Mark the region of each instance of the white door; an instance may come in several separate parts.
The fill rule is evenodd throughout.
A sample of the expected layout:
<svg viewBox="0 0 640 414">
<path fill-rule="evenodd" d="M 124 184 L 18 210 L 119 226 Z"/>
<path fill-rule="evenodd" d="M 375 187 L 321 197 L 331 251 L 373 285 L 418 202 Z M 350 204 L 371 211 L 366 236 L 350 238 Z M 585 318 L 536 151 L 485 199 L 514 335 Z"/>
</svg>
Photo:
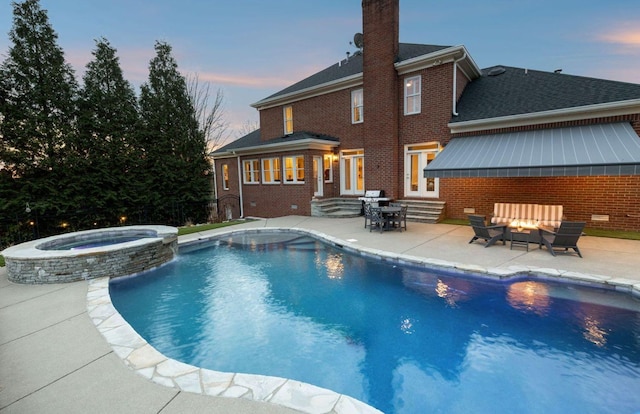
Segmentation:
<svg viewBox="0 0 640 414">
<path fill-rule="evenodd" d="M 425 178 L 423 170 L 437 155 L 440 149 L 439 143 L 430 143 L 410 145 L 405 147 L 405 195 L 409 197 L 436 198 L 439 196 L 439 178 Z"/>
<path fill-rule="evenodd" d="M 342 151 L 340 161 L 341 175 L 341 195 L 364 195 L 364 150 L 351 150 L 349 151 Z"/>
<path fill-rule="evenodd" d="M 314 192 L 314 196 L 319 197 L 323 197 L 323 158 L 318 156 L 313 156 L 313 172 Z"/>
</svg>

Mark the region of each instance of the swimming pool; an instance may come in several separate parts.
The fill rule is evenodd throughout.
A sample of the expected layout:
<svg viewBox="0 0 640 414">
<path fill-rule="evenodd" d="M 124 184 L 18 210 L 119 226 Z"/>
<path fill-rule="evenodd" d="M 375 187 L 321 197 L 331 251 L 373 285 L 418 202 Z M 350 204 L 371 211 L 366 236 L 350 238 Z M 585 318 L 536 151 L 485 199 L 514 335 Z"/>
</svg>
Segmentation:
<svg viewBox="0 0 640 414">
<path fill-rule="evenodd" d="M 150 344 L 169 357 L 195 365 L 222 371 L 256 373 L 297 379 L 350 395 L 390 413 L 419 412 L 636 412 L 640 406 L 640 305 L 632 297 L 598 289 L 563 285 L 537 280 L 518 280 L 507 283 L 398 266 L 353 255 L 296 233 L 254 234 L 231 236 L 184 253 L 175 262 L 141 276 L 110 283 L 111 298 L 118 311 Z"/>
</svg>

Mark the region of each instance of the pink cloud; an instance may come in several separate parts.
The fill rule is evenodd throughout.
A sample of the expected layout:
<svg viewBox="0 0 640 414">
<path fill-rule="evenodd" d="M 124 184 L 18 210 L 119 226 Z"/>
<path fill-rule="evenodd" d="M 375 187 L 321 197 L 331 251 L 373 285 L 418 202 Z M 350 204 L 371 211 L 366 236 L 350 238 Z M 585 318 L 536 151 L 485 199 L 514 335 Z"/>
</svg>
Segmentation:
<svg viewBox="0 0 640 414">
<path fill-rule="evenodd" d="M 613 68 L 609 68 L 597 75 L 600 77 L 625 82 L 640 84 L 640 74 L 636 67 L 628 67 L 620 66 Z"/>
<path fill-rule="evenodd" d="M 289 81 L 283 78 L 267 76 L 257 76 L 237 74 L 231 74 L 212 72 L 196 72 L 200 80 L 216 84 L 240 86 L 256 88 L 261 88 L 279 85 L 287 85 Z"/>
<path fill-rule="evenodd" d="M 230 74 L 211 72 L 196 72 L 200 80 L 210 82 L 215 84 L 228 85 L 256 88 L 282 87 L 289 84 L 290 80 L 283 77 L 259 76 L 236 74 Z"/>
<path fill-rule="evenodd" d="M 155 56 L 155 50 L 151 47 L 148 48 L 116 50 L 120 60 L 120 65 L 124 73 L 124 78 L 135 84 L 139 84 L 148 80 L 148 68 L 150 60 Z"/>
<path fill-rule="evenodd" d="M 221 85 L 241 87 L 256 89 L 273 89 L 284 88 L 317 72 L 324 68 L 318 67 L 297 67 L 293 70 L 288 72 L 275 68 L 266 68 L 259 74 L 226 73 L 222 72 L 191 70 L 184 70 L 183 73 L 192 73 L 197 74 L 200 80 L 210 82 L 214 84 Z"/>
<path fill-rule="evenodd" d="M 81 78 L 85 71 L 85 67 L 87 63 L 91 60 L 92 56 L 89 51 L 85 50 L 75 49 L 69 50 L 64 50 L 65 58 L 66 62 L 72 66 L 75 71 L 78 78 Z"/>
<path fill-rule="evenodd" d="M 117 50 L 116 54 L 119 58 L 120 66 L 123 71 L 124 78 L 135 85 L 145 82 L 148 78 L 148 64 L 155 54 L 154 48 L 142 48 L 138 49 L 129 49 Z M 75 70 L 77 78 L 80 82 L 86 70 L 86 65 L 94 58 L 92 54 L 95 44 L 91 49 L 81 48 L 65 48 L 65 59 Z"/>
<path fill-rule="evenodd" d="M 598 37 L 599 40 L 604 42 L 616 44 L 629 47 L 640 47 L 640 28 L 638 28 L 637 24 L 624 23 L 622 24 L 618 24 L 617 27 L 609 31 L 602 33 Z M 638 50 L 636 51 L 640 52 L 640 48 L 635 50 Z"/>
</svg>

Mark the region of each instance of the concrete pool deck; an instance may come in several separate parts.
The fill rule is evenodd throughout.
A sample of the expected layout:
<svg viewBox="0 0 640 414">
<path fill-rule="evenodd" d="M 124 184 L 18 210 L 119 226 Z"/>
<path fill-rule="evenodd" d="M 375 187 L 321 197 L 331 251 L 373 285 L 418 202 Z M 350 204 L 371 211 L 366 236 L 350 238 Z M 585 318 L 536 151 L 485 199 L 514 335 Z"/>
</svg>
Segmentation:
<svg viewBox="0 0 640 414">
<path fill-rule="evenodd" d="M 160 385 L 136 373 L 128 367 L 96 328 L 88 310 L 88 283 L 83 281 L 64 284 L 42 285 L 21 285 L 8 282 L 5 268 L 0 269 L 0 413 L 27 413 L 38 412 L 61 413 L 287 413 L 301 412 L 278 404 L 253 401 L 249 399 L 206 396 Z M 179 243 L 188 243 L 217 234 L 244 229 L 269 228 L 298 228 L 328 236 L 349 246 L 375 252 L 387 252 L 392 256 L 402 255 L 417 260 L 452 264 L 462 269 L 488 270 L 501 275 L 533 269 L 551 277 L 566 277 L 613 285 L 625 290 L 640 289 L 640 241 L 587 237 L 581 237 L 579 244 L 584 258 L 562 254 L 554 257 L 545 250 L 516 248 L 499 244 L 485 249 L 481 243 L 467 244 L 474 232 L 468 226 L 409 223 L 407 232 L 371 232 L 363 229 L 363 218 L 335 219 L 295 216 L 253 221 L 220 229 L 179 237 Z M 308 406 L 305 412 L 325 412 L 318 406 Z"/>
</svg>

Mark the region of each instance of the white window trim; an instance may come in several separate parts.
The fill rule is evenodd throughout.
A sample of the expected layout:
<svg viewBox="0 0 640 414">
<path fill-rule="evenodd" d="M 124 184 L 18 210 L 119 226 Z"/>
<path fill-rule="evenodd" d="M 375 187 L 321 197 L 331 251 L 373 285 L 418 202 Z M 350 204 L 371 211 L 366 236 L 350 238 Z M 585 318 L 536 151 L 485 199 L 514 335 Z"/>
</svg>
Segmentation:
<svg viewBox="0 0 640 414">
<path fill-rule="evenodd" d="M 284 135 L 289 135 L 293 134 L 293 110 L 292 105 L 288 105 L 283 108 L 283 119 L 284 123 L 283 127 L 284 131 Z M 291 116 L 289 119 L 287 116 L 287 110 L 290 109 Z M 289 130 L 288 126 L 289 122 L 291 126 Z"/>
<path fill-rule="evenodd" d="M 229 190 L 229 168 L 228 164 L 223 164 L 222 167 L 222 176 L 223 186 L 223 190 Z"/>
<path fill-rule="evenodd" d="M 365 153 L 364 149 L 354 149 L 352 150 L 344 150 L 340 152 L 340 195 L 364 195 L 365 191 L 365 185 L 366 177 L 363 169 L 362 173 L 363 173 L 362 179 L 363 189 L 357 189 L 357 178 L 353 175 L 357 173 L 356 167 L 358 162 L 353 159 L 357 158 L 361 158 L 364 166 L 365 158 Z M 350 163 L 351 176 L 346 175 L 346 163 Z M 351 186 L 349 190 L 346 189 L 346 181 L 348 180 Z"/>
<path fill-rule="evenodd" d="M 298 174 L 299 169 L 297 167 L 297 159 L 303 159 L 303 169 L 302 167 L 303 173 L 305 168 L 304 157 L 303 155 L 297 155 L 293 156 L 284 156 L 283 158 L 282 167 L 283 171 L 282 178 L 284 184 L 305 184 L 305 179 L 299 180 L 297 172 Z M 286 161 L 288 158 L 292 158 L 292 180 L 288 181 L 286 177 L 287 173 Z M 304 174 L 306 179 L 306 172 L 305 174 Z"/>
<path fill-rule="evenodd" d="M 413 76 L 404 79 L 404 114 L 406 115 L 419 114 L 421 111 L 421 76 Z M 409 82 L 417 82 L 417 92 L 413 93 L 409 93 L 409 90 L 407 86 Z M 412 108 L 409 111 L 408 104 L 409 98 L 413 98 L 417 98 L 417 109 Z"/>
<path fill-rule="evenodd" d="M 351 92 L 351 118 L 352 124 L 358 124 L 364 122 L 364 114 L 363 109 L 364 105 L 363 100 L 363 89 L 359 89 Z M 357 107 L 359 109 L 360 119 L 356 121 L 356 111 Z M 359 95 L 359 105 L 356 99 L 356 95 Z"/>
<path fill-rule="evenodd" d="M 324 183 L 333 183 L 333 167 L 334 157 L 336 157 L 332 154 L 326 154 L 324 155 L 323 156 L 323 165 Z M 328 159 L 328 164 L 329 168 L 327 169 L 325 168 L 325 164 Z M 327 172 L 328 169 L 328 174 Z"/>
<path fill-rule="evenodd" d="M 260 164 L 258 159 L 251 159 L 249 160 L 243 160 L 242 164 L 242 168 L 243 184 L 260 184 L 259 178 L 260 172 Z M 250 173 L 251 181 L 247 181 L 246 171 L 247 173 L 246 165 L 249 164 L 251 168 L 249 169 Z M 257 169 L 255 169 L 256 165 L 253 163 L 257 163 Z"/>
<path fill-rule="evenodd" d="M 262 180 L 263 184 L 280 184 L 282 175 L 282 165 L 281 161 L 279 157 L 275 157 L 273 158 L 264 158 L 261 160 L 261 164 Z M 265 162 L 270 160 L 270 168 L 268 169 L 273 180 L 268 181 L 266 178 L 266 174 L 267 168 L 265 168 Z M 278 171 L 281 179 L 276 180 L 274 174 L 276 170 L 274 165 L 277 160 L 280 168 L 276 171 Z"/>
<path fill-rule="evenodd" d="M 442 147 L 439 142 L 435 141 L 431 142 L 427 142 L 405 145 L 404 149 L 405 169 L 407 172 L 407 178 L 405 181 L 405 194 L 411 197 L 428 198 L 439 198 L 439 178 L 427 179 L 420 175 L 418 179 L 418 189 L 413 191 L 411 188 L 410 155 L 418 155 L 419 159 L 419 175 L 427 164 L 420 165 L 424 160 L 423 156 L 425 153 L 438 154 L 442 151 Z M 432 190 L 425 190 L 424 184 L 428 184 L 428 180 L 433 180 L 434 185 Z"/>
</svg>

